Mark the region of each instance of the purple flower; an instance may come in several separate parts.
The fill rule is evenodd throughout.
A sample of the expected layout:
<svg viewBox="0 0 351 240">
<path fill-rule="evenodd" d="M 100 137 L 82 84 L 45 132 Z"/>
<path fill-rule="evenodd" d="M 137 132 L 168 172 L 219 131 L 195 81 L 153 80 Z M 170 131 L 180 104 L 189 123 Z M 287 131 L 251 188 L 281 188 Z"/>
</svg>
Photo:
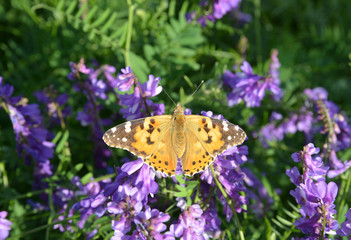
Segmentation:
<svg viewBox="0 0 351 240">
<path fill-rule="evenodd" d="M 351 160 L 343 162 L 342 162 L 337 158 L 335 150 L 331 150 L 329 154 L 330 154 L 329 160 L 329 164 L 331 168 L 328 172 L 327 175 L 329 178 L 333 178 L 341 174 L 350 168 L 351 164 Z"/>
<path fill-rule="evenodd" d="M 328 134 L 328 148 L 333 149 L 337 151 L 342 150 L 351 146 L 351 125 L 349 125 L 346 117 L 341 114 L 339 108 L 336 104 L 331 101 L 327 100 L 328 95 L 327 91 L 323 88 L 319 87 L 314 89 L 306 89 L 304 92 L 308 97 L 315 105 L 317 116 L 323 123 L 322 134 Z"/>
<path fill-rule="evenodd" d="M 205 220 L 202 216 L 203 212 L 201 208 L 198 204 L 194 204 L 187 209 L 183 211 L 183 212 L 180 216 L 179 214 L 179 219 L 177 223 L 176 224 L 172 224 L 170 228 L 170 231 L 166 233 L 166 235 L 170 236 L 174 235 L 172 236 L 182 239 L 188 239 L 203 240 L 205 239 L 203 235 L 205 228 L 204 230 L 205 224 Z"/>
<path fill-rule="evenodd" d="M 292 157 L 295 162 L 301 162 L 303 166 L 303 174 L 299 176 L 299 172 L 295 166 L 292 170 L 287 170 L 286 174 L 289 176 L 291 181 L 297 186 L 295 190 L 290 191 L 290 194 L 295 197 L 296 201 L 300 206 L 300 212 L 302 217 L 295 221 L 295 226 L 304 233 L 309 235 L 312 238 L 319 238 L 323 233 L 323 236 L 329 232 L 338 228 L 338 224 L 333 215 L 336 214 L 334 202 L 338 191 L 338 187 L 334 182 L 326 183 L 325 178 L 328 168 L 323 166 L 323 162 L 319 156 L 312 157 L 312 155 L 319 153 L 319 149 L 314 147 L 315 146 L 311 143 L 304 147 L 303 151 L 292 154 Z"/>
<path fill-rule="evenodd" d="M 52 175 L 52 168 L 50 164 L 50 160 L 53 156 L 53 152 L 54 144 L 50 141 L 52 137 L 50 133 L 43 127 L 43 121 L 38 104 L 27 104 L 28 100 L 21 97 L 12 97 L 13 87 L 7 84 L 3 84 L 1 77 L 0 79 L 0 99 L 12 122 L 13 128 L 15 133 L 17 149 L 18 153 L 24 157 L 27 164 L 30 164 L 29 160 L 34 159 L 34 176 L 35 180 L 34 185 L 35 189 L 39 189 L 46 188 L 47 184 L 41 181 L 44 178 Z"/>
<path fill-rule="evenodd" d="M 272 52 L 271 57 L 271 61 L 269 69 L 269 74 L 270 76 L 269 82 L 273 82 L 270 84 L 269 83 L 267 88 L 271 93 L 272 91 L 272 96 L 274 100 L 274 101 L 279 102 L 282 97 L 283 97 L 283 93 L 279 86 L 280 86 L 280 74 L 279 69 L 281 65 L 278 58 L 278 50 L 276 49 L 275 48 Z"/>
<path fill-rule="evenodd" d="M 317 181 L 324 180 L 325 180 L 325 175 L 326 175 L 329 168 L 323 166 L 323 162 L 321 158 L 318 156 L 313 157 L 312 155 L 318 154 L 319 152 L 319 147 L 315 148 L 313 144 L 309 143 L 308 145 L 304 146 L 303 150 L 298 153 L 294 153 L 291 155 L 292 159 L 296 162 L 301 162 L 303 165 L 305 170 L 303 175 L 304 177 L 304 181 L 305 181 L 309 178 L 311 178 Z"/>
<path fill-rule="evenodd" d="M 130 120 L 148 116 L 150 115 L 159 115 L 164 113 L 164 104 L 156 104 L 152 102 L 149 98 L 158 95 L 162 91 L 162 87 L 158 85 L 161 78 L 156 78 L 152 75 L 149 75 L 149 80 L 143 84 L 139 83 L 135 85 L 134 92 L 130 94 L 120 95 L 120 105 L 127 107 L 119 110 L 125 119 Z M 133 82 L 136 82 L 137 80 L 133 78 Z M 131 71 L 129 67 L 128 71 Z"/>
<path fill-rule="evenodd" d="M 340 229 L 337 230 L 337 234 L 340 236 L 347 236 L 351 235 L 351 207 L 346 214 L 345 216 L 346 218 L 345 222 L 341 223 L 341 225 Z"/>
<path fill-rule="evenodd" d="M 146 226 L 152 233 L 158 236 L 156 232 L 153 232 L 164 228 L 162 222 L 167 221 L 168 219 L 167 215 L 148 208 L 147 204 L 149 200 L 149 196 L 151 197 L 158 192 L 158 186 L 155 180 L 155 172 L 140 159 L 132 162 L 128 162 L 123 165 L 121 169 L 117 168 L 117 176 L 115 181 L 105 186 L 102 190 L 91 196 L 77 203 L 72 207 L 76 210 L 80 210 L 82 215 L 81 221 L 79 227 L 83 228 L 88 216 L 94 213 L 99 217 L 109 213 L 117 216 L 112 222 L 112 228 L 115 234 L 114 239 L 118 239 L 120 237 L 127 236 L 133 225 L 140 226 L 141 223 L 146 224 Z"/>
<path fill-rule="evenodd" d="M 215 0 L 213 4 L 213 15 L 216 19 L 220 19 L 226 14 L 232 10 L 238 7 L 238 6 L 241 1 L 242 0 Z"/>
<path fill-rule="evenodd" d="M 207 21 L 210 21 L 215 22 L 216 19 L 220 19 L 225 15 L 230 12 L 231 12 L 233 16 L 237 18 L 241 21 L 245 21 L 250 20 L 247 15 L 243 14 L 241 14 L 238 10 L 238 6 L 241 1 L 242 0 L 215 0 L 211 6 L 208 1 L 201 1 L 200 4 L 199 4 L 202 10 L 198 13 L 195 11 L 190 12 L 186 13 L 185 18 L 186 18 L 188 23 L 192 22 L 194 19 L 204 27 L 206 26 Z"/>
<path fill-rule="evenodd" d="M 325 89 L 321 87 L 316 87 L 318 88 L 310 89 L 306 89 L 304 90 L 304 94 L 308 96 L 310 99 L 315 101 L 320 100 L 326 100 L 328 97 L 328 93 Z"/>
<path fill-rule="evenodd" d="M 156 209 L 151 209 L 151 208 L 147 206 L 145 210 L 137 215 L 135 218 L 134 222 L 137 226 L 138 230 L 140 229 L 144 229 L 148 232 L 148 236 L 152 236 L 154 239 L 158 240 L 162 240 L 164 235 L 160 233 L 164 231 L 167 229 L 167 226 L 163 223 L 166 222 L 170 219 L 170 216 Z M 141 230 L 140 232 L 141 237 L 145 237 Z"/>
<path fill-rule="evenodd" d="M 11 230 L 12 222 L 6 219 L 8 213 L 5 211 L 1 211 L 0 214 L 0 240 L 2 240 L 7 239 L 7 238 L 9 235 L 9 231 Z"/>
<path fill-rule="evenodd" d="M 54 123 L 59 124 L 64 124 L 64 118 L 70 115 L 71 115 L 71 108 L 69 107 L 62 107 L 67 103 L 68 99 L 68 94 L 64 93 L 61 94 L 57 96 L 57 93 L 51 88 L 50 88 L 43 91 L 38 91 L 34 93 L 36 97 L 41 103 L 45 104 L 45 110 L 48 114 L 50 116 L 50 120 L 53 120 Z"/>
<path fill-rule="evenodd" d="M 265 78 L 261 76 L 254 74 L 251 66 L 248 62 L 244 61 L 241 67 L 242 72 L 234 74 L 227 70 L 224 74 L 223 79 L 223 84 L 228 86 L 231 88 L 231 92 L 227 94 L 228 101 L 228 105 L 231 106 L 235 105 L 241 102 L 241 101 L 245 102 L 247 107 L 255 107 L 260 106 L 262 100 L 265 94 L 266 89 L 272 92 L 273 97 L 277 101 L 281 99 L 282 93 L 279 87 L 279 82 L 276 77 L 274 78 L 270 76 L 270 77 Z"/>
<path fill-rule="evenodd" d="M 207 240 L 208 238 L 213 239 L 219 239 L 222 233 L 220 226 L 221 225 L 221 221 L 219 217 L 218 218 L 218 214 L 216 206 L 214 203 L 215 202 L 211 202 L 209 207 L 205 210 L 202 216 L 205 221 L 204 232 L 204 237 L 205 235 Z"/>
<path fill-rule="evenodd" d="M 292 113 L 289 118 L 283 119 L 282 115 L 278 113 L 273 112 L 269 123 L 260 129 L 259 136 L 260 141 L 264 147 L 269 147 L 269 142 L 274 141 L 280 141 L 284 139 L 285 135 L 290 134 L 294 134 L 298 131 L 300 132 L 304 132 L 307 139 L 310 139 L 313 131 L 313 126 L 316 122 L 311 111 L 301 108 L 299 113 Z"/>
<path fill-rule="evenodd" d="M 129 66 L 128 66 L 124 69 L 122 68 L 121 70 L 122 74 L 118 74 L 117 79 L 117 86 L 119 91 L 128 91 L 135 82 L 136 80 L 136 78 L 134 74 Z"/>
</svg>

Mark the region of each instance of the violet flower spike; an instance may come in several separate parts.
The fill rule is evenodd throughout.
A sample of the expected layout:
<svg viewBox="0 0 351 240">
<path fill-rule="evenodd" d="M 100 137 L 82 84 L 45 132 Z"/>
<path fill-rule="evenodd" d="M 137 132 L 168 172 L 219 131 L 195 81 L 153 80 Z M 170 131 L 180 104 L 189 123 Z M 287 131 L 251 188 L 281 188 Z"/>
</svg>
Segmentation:
<svg viewBox="0 0 351 240">
<path fill-rule="evenodd" d="M 302 217 L 295 221 L 295 226 L 303 232 L 313 239 L 324 237 L 325 235 L 334 231 L 338 228 L 338 224 L 336 220 L 334 220 L 335 208 L 334 202 L 338 191 L 337 185 L 333 182 L 326 183 L 325 178 L 328 168 L 323 166 L 320 156 L 311 156 L 319 153 L 319 149 L 314 147 L 315 146 L 311 143 L 306 145 L 301 152 L 292 154 L 292 157 L 295 162 L 301 162 L 303 166 L 303 175 L 301 175 L 295 166 L 292 170 L 287 170 L 286 173 L 290 178 L 291 181 L 297 186 L 295 190 L 291 190 L 290 193 L 296 200 L 300 206 L 300 212 Z"/>
<path fill-rule="evenodd" d="M 273 96 L 276 100 L 281 99 L 282 93 L 279 87 L 279 82 L 271 77 L 265 77 L 254 74 L 251 65 L 245 60 L 240 68 L 243 72 L 236 73 L 234 74 L 227 70 L 224 74 L 223 79 L 223 84 L 228 86 L 232 89 L 227 95 L 228 103 L 229 107 L 235 105 L 241 102 L 245 102 L 247 107 L 256 107 L 260 106 L 262 100 L 265 95 L 265 91 L 266 89 L 272 92 Z"/>
</svg>

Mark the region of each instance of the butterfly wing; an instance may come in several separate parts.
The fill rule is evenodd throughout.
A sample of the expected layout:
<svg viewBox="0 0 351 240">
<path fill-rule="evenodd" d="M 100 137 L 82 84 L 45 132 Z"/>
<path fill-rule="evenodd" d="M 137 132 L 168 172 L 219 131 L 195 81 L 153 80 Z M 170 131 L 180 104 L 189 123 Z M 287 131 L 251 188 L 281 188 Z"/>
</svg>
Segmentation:
<svg viewBox="0 0 351 240">
<path fill-rule="evenodd" d="M 139 119 L 133 120 L 116 126 L 110 129 L 103 135 L 103 139 L 108 146 L 113 147 L 124 149 L 128 150 L 135 155 L 144 159 L 149 158 L 159 144 L 166 132 L 170 128 L 171 120 L 171 115 L 161 115 L 159 116 L 150 117 Z"/>
<path fill-rule="evenodd" d="M 149 158 L 143 160 L 156 171 L 160 172 L 165 173 L 169 176 L 175 175 L 175 171 L 177 166 L 177 158 L 174 147 L 175 135 L 171 133 L 174 131 L 170 127 L 165 130 L 165 133 L 160 140 L 157 145 L 157 146 Z"/>
<path fill-rule="evenodd" d="M 208 153 L 208 152 L 204 147 L 203 145 L 194 133 L 190 130 L 186 132 L 186 149 L 182 157 L 181 158 L 182 168 L 185 175 L 187 175 L 191 176 L 198 172 L 205 170 L 213 161 L 214 157 Z"/>
<path fill-rule="evenodd" d="M 184 172 L 190 175 L 203 170 L 212 163 L 215 157 L 230 147 L 241 144 L 246 138 L 245 132 L 238 126 L 224 120 L 195 115 L 189 115 L 186 120 L 187 132 L 186 130 L 187 146 L 186 151 L 182 157 L 181 160 Z"/>
</svg>

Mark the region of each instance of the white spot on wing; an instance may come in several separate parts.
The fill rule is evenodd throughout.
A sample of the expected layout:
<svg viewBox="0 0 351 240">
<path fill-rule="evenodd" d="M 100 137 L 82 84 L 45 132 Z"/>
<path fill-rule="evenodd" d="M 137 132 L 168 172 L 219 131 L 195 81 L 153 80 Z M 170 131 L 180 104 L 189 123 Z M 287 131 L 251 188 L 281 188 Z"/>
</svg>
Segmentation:
<svg viewBox="0 0 351 240">
<path fill-rule="evenodd" d="M 231 140 L 233 138 L 230 136 L 228 136 L 228 140 Z"/>
<path fill-rule="evenodd" d="M 131 130 L 131 123 L 132 122 L 128 121 L 125 126 L 125 130 L 128 134 Z"/>
<path fill-rule="evenodd" d="M 223 130 L 226 131 L 230 130 L 229 129 L 228 127 L 228 123 L 225 121 L 222 122 L 223 126 Z"/>
<path fill-rule="evenodd" d="M 122 138 L 123 143 L 124 142 L 127 142 L 127 138 L 123 137 L 125 138 Z"/>
<path fill-rule="evenodd" d="M 116 133 L 115 132 L 117 128 L 116 127 L 112 127 L 114 128 L 111 128 L 112 133 Z"/>
<path fill-rule="evenodd" d="M 239 129 L 239 128 L 236 124 L 235 126 L 235 130 L 238 131 Z"/>
</svg>

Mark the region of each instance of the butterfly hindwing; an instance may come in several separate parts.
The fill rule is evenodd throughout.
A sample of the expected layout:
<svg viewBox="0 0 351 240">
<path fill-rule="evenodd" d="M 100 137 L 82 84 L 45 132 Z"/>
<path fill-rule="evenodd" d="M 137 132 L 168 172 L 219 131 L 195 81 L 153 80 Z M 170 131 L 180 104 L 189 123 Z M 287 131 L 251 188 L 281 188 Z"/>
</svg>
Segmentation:
<svg viewBox="0 0 351 240">
<path fill-rule="evenodd" d="M 149 157 L 153 153 L 159 142 L 169 127 L 171 123 L 171 115 L 164 115 L 160 116 L 156 116 L 133 120 L 116 126 L 110 129 L 104 134 L 103 139 L 108 146 L 125 149 L 129 151 L 135 155 L 144 159 Z"/>
<path fill-rule="evenodd" d="M 165 130 L 165 133 L 158 143 L 155 149 L 149 158 L 143 160 L 150 166 L 153 167 L 155 171 L 159 171 L 160 172 L 165 173 L 169 176 L 175 175 L 175 171 L 177 166 L 177 158 L 175 153 L 174 144 L 174 139 L 172 139 L 171 134 L 171 129 L 169 128 Z"/>
<path fill-rule="evenodd" d="M 191 176 L 198 172 L 205 170 L 213 161 L 214 157 L 209 154 L 196 136 L 192 131 L 188 131 L 186 134 L 186 149 L 182 157 L 181 158 L 182 168 L 185 175 L 189 175 Z"/>
<path fill-rule="evenodd" d="M 244 131 L 238 126 L 231 123 L 227 121 L 203 116 L 193 115 L 188 115 L 187 120 L 188 128 L 193 132 L 207 152 L 214 157 L 218 154 L 220 154 L 228 148 L 232 146 L 238 145 L 242 143 L 246 139 L 246 135 Z"/>
</svg>

